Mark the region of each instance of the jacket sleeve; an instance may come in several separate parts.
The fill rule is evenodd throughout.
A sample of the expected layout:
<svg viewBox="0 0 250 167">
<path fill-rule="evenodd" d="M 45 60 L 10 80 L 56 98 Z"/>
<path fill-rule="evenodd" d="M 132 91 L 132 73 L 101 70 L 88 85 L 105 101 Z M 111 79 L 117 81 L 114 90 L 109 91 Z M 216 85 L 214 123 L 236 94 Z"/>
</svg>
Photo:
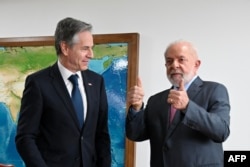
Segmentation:
<svg viewBox="0 0 250 167">
<path fill-rule="evenodd" d="M 190 128 L 200 132 L 201 133 L 216 142 L 221 142 L 225 141 L 228 137 L 230 133 L 229 124 L 230 126 L 230 114 L 229 116 L 230 109 L 229 98 L 227 90 L 222 84 L 215 84 L 209 87 L 209 89 L 205 91 L 205 93 L 192 101 L 191 99 L 185 112 L 185 117 L 183 123 Z"/>
<path fill-rule="evenodd" d="M 144 110 L 142 106 L 142 109 L 140 111 L 136 112 L 130 107 L 127 114 L 126 121 L 126 136 L 131 140 L 136 141 L 140 141 L 147 140 L 148 138 L 146 126 L 144 120 L 145 120 L 144 115 L 145 110 Z"/>
<path fill-rule="evenodd" d="M 17 150 L 27 166 L 28 167 L 47 167 L 47 166 L 40 153 L 38 148 L 36 144 L 36 140 L 39 134 L 39 125 L 42 113 L 42 99 L 41 94 L 35 80 L 32 80 L 32 77 L 28 76 L 25 83 L 25 87 L 22 98 L 21 103 L 20 115 L 19 116 L 17 130 L 17 134 L 15 139 L 16 143 L 16 146 Z"/>
</svg>

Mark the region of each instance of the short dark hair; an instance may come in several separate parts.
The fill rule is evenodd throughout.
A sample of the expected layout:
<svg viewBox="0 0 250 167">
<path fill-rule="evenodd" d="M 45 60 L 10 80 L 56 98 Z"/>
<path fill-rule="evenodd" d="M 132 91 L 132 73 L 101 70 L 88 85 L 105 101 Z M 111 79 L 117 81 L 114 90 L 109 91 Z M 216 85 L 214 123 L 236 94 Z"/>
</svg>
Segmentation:
<svg viewBox="0 0 250 167">
<path fill-rule="evenodd" d="M 75 41 L 74 40 L 75 34 L 76 36 L 79 32 L 88 31 L 92 31 L 92 25 L 79 20 L 77 20 L 73 18 L 67 17 L 58 22 L 55 32 L 54 36 L 55 38 L 55 47 L 57 55 L 60 55 L 62 52 L 60 47 L 60 43 L 63 41 L 64 41 L 71 46 L 73 45 Z"/>
</svg>

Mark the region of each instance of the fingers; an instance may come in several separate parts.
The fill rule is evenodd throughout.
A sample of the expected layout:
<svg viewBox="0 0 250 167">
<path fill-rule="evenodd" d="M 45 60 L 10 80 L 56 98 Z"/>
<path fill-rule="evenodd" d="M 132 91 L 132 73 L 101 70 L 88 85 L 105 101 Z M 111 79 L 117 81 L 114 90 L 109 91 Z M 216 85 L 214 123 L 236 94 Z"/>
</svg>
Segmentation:
<svg viewBox="0 0 250 167">
<path fill-rule="evenodd" d="M 183 94 L 182 93 L 180 90 L 176 90 L 172 89 L 173 90 L 170 90 L 167 100 L 168 103 L 173 104 L 178 104 L 182 99 Z"/>
<path fill-rule="evenodd" d="M 184 91 L 185 90 L 184 83 L 184 79 L 181 79 L 180 83 L 179 84 L 179 89 L 177 90 L 181 91 Z"/>
<path fill-rule="evenodd" d="M 189 101 L 189 98 L 185 89 L 184 84 L 184 80 L 182 79 L 179 84 L 179 89 L 177 90 L 174 89 L 170 90 L 167 100 L 167 102 L 171 104 L 174 108 L 179 109 L 184 109 L 186 108 Z"/>
<path fill-rule="evenodd" d="M 135 109 L 138 110 L 141 108 L 143 102 L 144 92 L 142 87 L 142 83 L 139 77 L 137 79 L 137 85 L 134 86 L 129 89 L 127 96 L 128 103 Z"/>
<path fill-rule="evenodd" d="M 181 100 L 183 95 L 183 91 L 185 91 L 184 82 L 184 81 L 182 78 L 179 83 L 179 85 L 178 89 L 174 89 L 170 90 L 167 100 L 167 102 L 173 105 L 173 104 L 177 104 L 180 103 Z"/>
<path fill-rule="evenodd" d="M 168 97 L 167 100 L 168 103 L 172 104 L 174 102 L 172 98 Z"/>
<path fill-rule="evenodd" d="M 138 77 L 137 80 L 137 86 L 142 88 L 142 83 L 140 77 Z"/>
<path fill-rule="evenodd" d="M 138 77 L 137 80 L 137 85 L 132 88 L 133 90 L 133 95 L 138 98 L 141 99 L 142 99 L 144 95 L 144 91 L 142 85 L 141 79 Z"/>
<path fill-rule="evenodd" d="M 141 100 L 143 98 L 144 94 L 143 89 L 139 88 L 141 87 L 135 86 L 131 88 L 130 89 L 128 92 L 128 97 L 133 100 Z"/>
</svg>

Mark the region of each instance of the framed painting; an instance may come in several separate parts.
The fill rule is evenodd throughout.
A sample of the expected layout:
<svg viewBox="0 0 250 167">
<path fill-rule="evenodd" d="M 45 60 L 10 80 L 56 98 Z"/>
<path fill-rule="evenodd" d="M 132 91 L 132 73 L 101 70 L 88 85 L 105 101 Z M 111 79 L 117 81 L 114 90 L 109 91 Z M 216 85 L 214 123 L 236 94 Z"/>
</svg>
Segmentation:
<svg viewBox="0 0 250 167">
<path fill-rule="evenodd" d="M 89 66 L 90 69 L 100 74 L 104 77 L 108 99 L 109 107 L 109 128 L 111 139 L 112 161 L 112 167 L 135 167 L 135 147 L 134 143 L 126 138 L 125 131 L 125 119 L 128 106 L 126 95 L 127 89 L 136 84 L 136 79 L 138 74 L 139 46 L 139 33 L 122 33 L 120 34 L 94 34 L 94 58 L 90 61 Z M 15 146 L 15 138 L 17 119 L 20 107 L 20 102 L 24 86 L 25 79 L 27 75 L 41 69 L 51 65 L 55 63 L 57 59 L 56 53 L 54 47 L 54 36 L 41 36 L 39 37 L 2 38 L 0 38 L 0 146 L 0 163 L 6 163 L 15 165 L 15 167 L 24 167 L 24 164 L 17 152 Z"/>
</svg>

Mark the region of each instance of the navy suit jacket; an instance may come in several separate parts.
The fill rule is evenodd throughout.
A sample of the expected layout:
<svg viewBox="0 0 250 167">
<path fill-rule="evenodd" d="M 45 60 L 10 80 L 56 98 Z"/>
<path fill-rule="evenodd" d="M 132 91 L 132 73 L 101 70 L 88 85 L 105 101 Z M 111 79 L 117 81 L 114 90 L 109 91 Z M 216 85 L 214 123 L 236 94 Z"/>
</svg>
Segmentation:
<svg viewBox="0 0 250 167">
<path fill-rule="evenodd" d="M 128 138 L 134 141 L 141 141 L 149 139 L 151 151 L 151 159 L 150 161 L 151 167 L 204 167 L 223 167 L 223 153 L 222 142 L 226 140 L 230 132 L 229 128 L 230 118 L 229 114 L 230 108 L 228 93 L 226 88 L 221 84 L 213 82 L 204 82 L 198 76 L 190 86 L 187 92 L 190 100 L 188 105 L 185 111 L 177 111 L 173 121 L 170 126 L 169 123 L 170 104 L 166 102 L 169 93 L 169 89 L 154 95 L 149 98 L 145 109 L 135 114 L 130 110 L 128 113 L 126 121 L 126 134 Z"/>
<path fill-rule="evenodd" d="M 101 76 L 89 70 L 83 71 L 82 75 L 84 82 L 88 106 L 86 119 L 83 128 L 80 129 L 71 99 L 58 67 L 57 62 L 54 65 L 30 75 L 26 79 L 23 95 L 21 102 L 21 106 L 17 129 L 16 142 L 17 149 L 24 161 L 27 167 L 78 167 L 82 166 L 89 167 L 111 167 L 111 161 L 110 138 L 108 130 L 108 107 L 104 81 Z"/>
</svg>

